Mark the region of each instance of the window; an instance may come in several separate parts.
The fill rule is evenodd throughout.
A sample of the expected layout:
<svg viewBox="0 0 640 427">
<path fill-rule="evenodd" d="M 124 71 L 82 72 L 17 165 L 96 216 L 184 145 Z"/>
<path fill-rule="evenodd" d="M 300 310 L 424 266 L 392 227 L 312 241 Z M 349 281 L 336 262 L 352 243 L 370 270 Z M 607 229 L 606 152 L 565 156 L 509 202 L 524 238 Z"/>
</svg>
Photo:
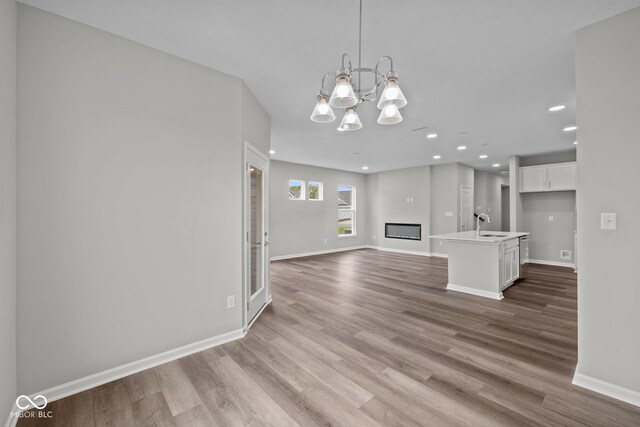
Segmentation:
<svg viewBox="0 0 640 427">
<path fill-rule="evenodd" d="M 356 235 L 356 198 L 355 187 L 351 186 L 341 185 L 338 188 L 338 237 L 353 235 Z"/>
<path fill-rule="evenodd" d="M 321 182 L 316 182 L 310 181 L 308 187 L 308 198 L 309 200 L 318 201 L 322 201 L 323 199 L 323 187 Z"/>
<path fill-rule="evenodd" d="M 305 200 L 305 181 L 301 180 L 291 179 L 289 181 L 289 200 Z"/>
</svg>

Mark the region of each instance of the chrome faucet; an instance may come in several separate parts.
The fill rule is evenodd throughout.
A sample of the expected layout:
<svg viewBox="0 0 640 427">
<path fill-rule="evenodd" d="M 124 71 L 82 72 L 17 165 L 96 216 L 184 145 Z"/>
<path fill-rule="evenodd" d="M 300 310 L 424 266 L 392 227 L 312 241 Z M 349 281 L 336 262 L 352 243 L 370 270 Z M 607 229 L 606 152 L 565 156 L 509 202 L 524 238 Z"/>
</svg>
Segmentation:
<svg viewBox="0 0 640 427">
<path fill-rule="evenodd" d="M 480 237 L 480 220 L 482 216 L 484 216 L 489 224 L 491 223 L 490 217 L 487 214 L 483 213 L 482 213 L 477 216 L 477 237 Z"/>
</svg>

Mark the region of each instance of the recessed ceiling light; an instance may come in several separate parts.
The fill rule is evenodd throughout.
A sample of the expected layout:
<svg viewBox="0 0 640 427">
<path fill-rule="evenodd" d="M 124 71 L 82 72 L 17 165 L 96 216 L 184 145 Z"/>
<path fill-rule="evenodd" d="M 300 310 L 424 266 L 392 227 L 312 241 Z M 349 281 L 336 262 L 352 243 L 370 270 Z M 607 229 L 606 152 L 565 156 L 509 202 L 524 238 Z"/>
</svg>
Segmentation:
<svg viewBox="0 0 640 427">
<path fill-rule="evenodd" d="M 439 155 L 435 155 L 434 154 L 433 159 L 439 159 L 442 157 Z"/>
<path fill-rule="evenodd" d="M 493 167 L 500 167 L 500 164 L 498 163 L 496 163 L 491 166 Z"/>
<path fill-rule="evenodd" d="M 431 133 L 426 135 L 426 137 L 429 139 L 434 139 L 438 137 L 439 136 L 435 133 Z"/>
<path fill-rule="evenodd" d="M 488 156 L 489 155 L 483 154 L 478 157 L 481 159 L 486 159 Z"/>
<path fill-rule="evenodd" d="M 370 168 L 367 166 L 363 166 L 362 168 L 363 170 L 367 170 Z"/>
<path fill-rule="evenodd" d="M 550 112 L 553 112 L 560 111 L 566 108 L 564 105 L 559 105 L 551 107 L 547 110 Z"/>
<path fill-rule="evenodd" d="M 578 141 L 574 141 L 573 144 L 576 145 L 578 144 Z"/>
<path fill-rule="evenodd" d="M 465 146 L 458 146 L 457 149 L 458 150 L 462 151 L 467 149 L 467 147 Z"/>
<path fill-rule="evenodd" d="M 270 150 L 269 152 L 270 154 L 274 154 L 277 152 L 274 150 Z"/>
<path fill-rule="evenodd" d="M 577 128 L 577 126 L 568 126 L 570 127 L 566 127 L 562 130 L 565 132 L 571 132 L 576 130 Z"/>
</svg>

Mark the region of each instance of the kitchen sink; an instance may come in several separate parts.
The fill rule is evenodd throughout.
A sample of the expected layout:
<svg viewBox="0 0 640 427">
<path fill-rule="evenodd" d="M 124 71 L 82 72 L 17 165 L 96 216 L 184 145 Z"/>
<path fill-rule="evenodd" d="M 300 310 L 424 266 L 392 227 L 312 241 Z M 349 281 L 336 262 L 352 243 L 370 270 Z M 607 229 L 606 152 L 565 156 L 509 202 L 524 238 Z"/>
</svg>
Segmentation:
<svg viewBox="0 0 640 427">
<path fill-rule="evenodd" d="M 479 236 L 481 237 L 505 237 L 509 234 L 503 233 L 484 233 Z"/>
</svg>

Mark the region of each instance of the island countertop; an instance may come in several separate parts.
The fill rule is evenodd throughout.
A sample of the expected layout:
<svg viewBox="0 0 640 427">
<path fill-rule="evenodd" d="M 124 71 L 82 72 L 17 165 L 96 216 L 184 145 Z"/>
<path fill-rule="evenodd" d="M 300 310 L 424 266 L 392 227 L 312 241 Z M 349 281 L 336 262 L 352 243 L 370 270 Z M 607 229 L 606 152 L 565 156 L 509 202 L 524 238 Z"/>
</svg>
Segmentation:
<svg viewBox="0 0 640 427">
<path fill-rule="evenodd" d="M 476 231 L 468 231 L 464 232 L 460 232 L 434 235 L 429 236 L 429 238 L 438 239 L 464 241 L 482 243 L 497 243 L 529 235 L 531 233 L 525 232 L 511 232 L 489 231 L 481 231 L 480 236 L 478 236 Z"/>
</svg>

